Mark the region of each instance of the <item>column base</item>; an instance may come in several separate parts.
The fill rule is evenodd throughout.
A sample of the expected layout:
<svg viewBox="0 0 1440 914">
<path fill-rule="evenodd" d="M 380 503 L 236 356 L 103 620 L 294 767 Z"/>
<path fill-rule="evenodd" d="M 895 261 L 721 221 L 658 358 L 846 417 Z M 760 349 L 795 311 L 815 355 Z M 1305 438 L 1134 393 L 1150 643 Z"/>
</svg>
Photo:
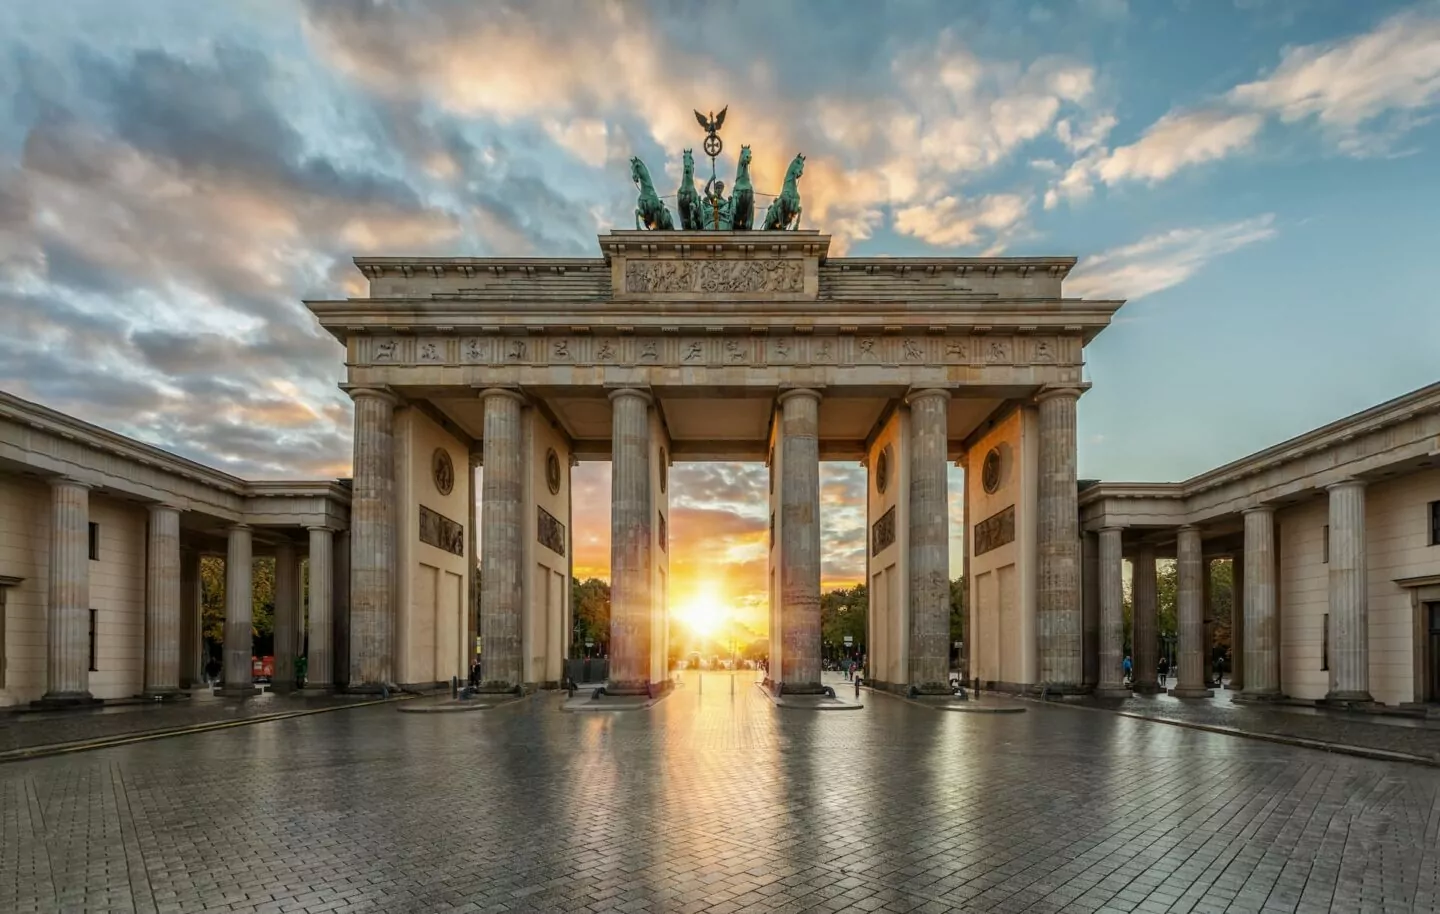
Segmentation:
<svg viewBox="0 0 1440 914">
<path fill-rule="evenodd" d="M 65 709 L 91 707 L 99 705 L 103 702 L 87 692 L 65 692 L 47 693 L 40 698 L 31 702 L 31 706 L 38 709 Z"/>
<path fill-rule="evenodd" d="M 349 683 L 344 690 L 347 694 L 388 695 L 398 690 L 398 687 L 393 687 L 387 683 Z"/>
<path fill-rule="evenodd" d="M 1092 689 L 1082 683 L 1038 683 L 1031 687 L 1032 691 L 1042 696 L 1069 697 L 1091 695 Z"/>
<path fill-rule="evenodd" d="M 1214 696 L 1214 692 L 1210 689 L 1201 687 L 1182 687 L 1178 686 L 1169 690 L 1168 694 L 1173 697 L 1185 699 L 1191 699 L 1210 698 Z"/>
<path fill-rule="evenodd" d="M 1133 690 L 1122 686 L 1100 686 L 1092 693 L 1094 697 L 1102 699 L 1122 699 L 1132 697 Z"/>
<path fill-rule="evenodd" d="M 191 696 L 188 691 L 184 691 L 177 688 L 156 688 L 143 690 L 140 697 L 148 700 L 165 702 L 189 700 Z"/>
<path fill-rule="evenodd" d="M 793 695 L 826 695 L 826 686 L 820 681 L 794 682 L 776 682 L 773 692 L 776 696 Z"/>
<path fill-rule="evenodd" d="M 335 685 L 328 683 L 312 683 L 308 682 L 299 690 L 303 694 L 329 694 L 336 691 Z"/>
<path fill-rule="evenodd" d="M 671 684 L 669 680 L 653 683 L 646 680 L 636 680 L 634 681 L 607 681 L 604 687 L 606 695 L 617 696 L 657 696 Z"/>
<path fill-rule="evenodd" d="M 913 690 L 913 694 L 919 696 L 950 696 L 954 694 L 954 689 L 946 682 L 931 682 L 911 685 L 904 688 L 904 692 L 909 693 Z"/>
<path fill-rule="evenodd" d="M 1137 682 L 1131 690 L 1133 694 L 1146 695 L 1155 695 L 1164 692 L 1157 682 Z"/>
<path fill-rule="evenodd" d="M 1287 696 L 1278 690 L 1245 690 L 1234 694 L 1231 700 L 1236 702 L 1269 703 L 1285 700 Z"/>
<path fill-rule="evenodd" d="M 1372 695 L 1367 691 L 1361 690 L 1359 691 L 1333 691 L 1328 693 L 1322 701 L 1322 705 L 1343 708 L 1361 708 L 1376 705 Z"/>
<path fill-rule="evenodd" d="M 216 689 L 214 694 L 219 697 L 242 698 L 247 697 L 251 697 L 260 693 L 260 689 L 256 686 L 252 684 L 229 684 L 227 683 Z"/>
</svg>

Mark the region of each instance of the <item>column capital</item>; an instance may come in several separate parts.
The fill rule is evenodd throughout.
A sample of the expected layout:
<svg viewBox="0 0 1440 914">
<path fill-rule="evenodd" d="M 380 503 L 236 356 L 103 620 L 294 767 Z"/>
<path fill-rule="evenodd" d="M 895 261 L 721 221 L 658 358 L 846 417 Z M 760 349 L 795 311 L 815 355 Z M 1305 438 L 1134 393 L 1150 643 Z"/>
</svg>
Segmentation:
<svg viewBox="0 0 1440 914">
<path fill-rule="evenodd" d="M 68 476 L 58 476 L 56 477 L 51 477 L 48 481 L 51 487 L 66 487 L 83 489 L 88 490 L 94 488 L 91 483 L 84 482 Z"/>
<path fill-rule="evenodd" d="M 476 396 L 483 401 L 492 397 L 498 397 L 512 399 L 522 405 L 527 405 L 527 401 L 524 395 L 517 390 L 511 388 L 497 387 L 491 387 L 480 390 Z"/>
<path fill-rule="evenodd" d="M 1122 533 L 1128 528 L 1124 525 L 1107 525 L 1099 528 L 1098 533 L 1105 533 L 1110 532 L 1117 533 Z"/>
<path fill-rule="evenodd" d="M 1034 400 L 1037 404 L 1050 399 L 1061 398 L 1076 400 L 1085 393 L 1083 388 L 1070 386 L 1055 386 L 1053 387 L 1044 387 L 1035 395 Z"/>
<path fill-rule="evenodd" d="M 1190 524 L 1186 524 L 1176 528 L 1177 534 L 1194 535 L 1199 536 L 1201 529 L 1198 525 Z"/>
<path fill-rule="evenodd" d="M 1273 515 L 1276 510 L 1276 506 L 1267 504 L 1263 504 L 1242 509 L 1241 515 L 1258 514 L 1266 514 Z"/>
<path fill-rule="evenodd" d="M 805 397 L 812 398 L 818 403 L 822 398 L 822 394 L 820 390 L 814 388 L 798 387 L 793 387 L 788 389 L 782 389 L 777 398 L 776 402 L 780 405 L 790 399 L 798 397 Z"/>
<path fill-rule="evenodd" d="M 906 398 L 907 403 L 912 403 L 918 400 L 927 398 L 936 397 L 942 398 L 948 402 L 952 397 L 952 393 L 948 390 L 941 388 L 915 388 L 907 391 Z"/>
<path fill-rule="evenodd" d="M 1365 481 L 1354 477 L 1347 477 L 1325 486 L 1326 491 L 1357 488 L 1363 489 L 1369 484 Z"/>
<path fill-rule="evenodd" d="M 654 398 L 648 390 L 638 387 L 620 387 L 609 390 L 608 397 L 612 403 L 620 399 L 628 397 L 632 397 L 640 399 L 648 405 L 654 403 Z"/>
<path fill-rule="evenodd" d="M 378 399 L 388 403 L 393 407 L 400 405 L 401 401 L 399 397 L 388 389 L 380 387 L 342 387 L 353 400 L 368 398 Z"/>
<path fill-rule="evenodd" d="M 238 532 L 245 531 L 247 532 L 253 529 L 251 525 L 243 522 L 239 522 L 227 525 L 226 529 L 230 532 Z"/>
<path fill-rule="evenodd" d="M 153 514 L 168 511 L 179 513 L 183 510 L 179 507 L 168 503 L 158 502 L 151 503 L 146 506 L 149 513 Z"/>
<path fill-rule="evenodd" d="M 334 532 L 328 525 L 319 524 L 321 525 L 305 525 L 305 530 L 313 532 L 317 531 Z"/>
</svg>

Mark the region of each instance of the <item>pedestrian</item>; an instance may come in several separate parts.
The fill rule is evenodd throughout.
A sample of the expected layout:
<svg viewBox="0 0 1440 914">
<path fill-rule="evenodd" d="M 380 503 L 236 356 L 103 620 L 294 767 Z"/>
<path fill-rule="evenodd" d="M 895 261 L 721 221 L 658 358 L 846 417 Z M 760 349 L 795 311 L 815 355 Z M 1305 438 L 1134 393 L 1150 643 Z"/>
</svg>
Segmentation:
<svg viewBox="0 0 1440 914">
<path fill-rule="evenodd" d="M 207 684 L 213 686 L 218 685 L 221 668 L 220 660 L 212 654 L 205 668 L 205 673 Z"/>
<path fill-rule="evenodd" d="M 480 662 L 477 657 L 472 664 L 469 673 L 469 685 L 471 689 L 477 689 L 480 684 L 480 679 L 481 673 Z"/>
<path fill-rule="evenodd" d="M 1128 686 L 1132 680 L 1133 664 L 1130 655 L 1126 654 L 1123 659 L 1122 663 L 1123 679 L 1124 684 Z"/>
<path fill-rule="evenodd" d="M 1159 685 L 1163 689 L 1166 685 L 1169 669 L 1169 662 L 1167 657 L 1163 656 L 1159 659 L 1158 670 Z"/>
</svg>

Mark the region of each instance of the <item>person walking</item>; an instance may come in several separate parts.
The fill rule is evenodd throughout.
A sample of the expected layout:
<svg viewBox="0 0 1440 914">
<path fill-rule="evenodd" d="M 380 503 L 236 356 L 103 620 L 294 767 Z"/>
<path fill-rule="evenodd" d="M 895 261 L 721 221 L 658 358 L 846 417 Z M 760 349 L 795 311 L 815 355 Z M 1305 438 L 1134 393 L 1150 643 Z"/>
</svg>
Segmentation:
<svg viewBox="0 0 1440 914">
<path fill-rule="evenodd" d="M 1123 659 L 1122 664 L 1123 677 L 1122 678 L 1123 684 L 1127 687 L 1131 685 L 1133 677 L 1133 663 L 1130 655 L 1126 654 Z"/>
<path fill-rule="evenodd" d="M 1158 673 L 1159 685 L 1163 690 L 1166 686 L 1169 669 L 1169 662 L 1167 657 L 1163 656 L 1159 659 L 1158 666 Z"/>
</svg>

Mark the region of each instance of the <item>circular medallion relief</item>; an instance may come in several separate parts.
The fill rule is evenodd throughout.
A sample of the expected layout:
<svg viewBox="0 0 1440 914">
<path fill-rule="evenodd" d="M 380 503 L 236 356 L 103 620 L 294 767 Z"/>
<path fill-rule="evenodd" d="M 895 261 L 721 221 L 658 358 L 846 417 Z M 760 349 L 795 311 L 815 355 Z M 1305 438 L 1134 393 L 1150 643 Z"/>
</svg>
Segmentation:
<svg viewBox="0 0 1440 914">
<path fill-rule="evenodd" d="M 659 450 L 659 482 L 660 490 L 662 494 L 667 491 L 668 477 L 668 459 L 666 449 L 662 446 Z"/>
<path fill-rule="evenodd" d="M 984 491 L 988 494 L 995 494 L 999 489 L 1001 481 L 1002 458 L 998 448 L 992 448 L 985 456 L 982 466 L 981 480 Z"/>
<path fill-rule="evenodd" d="M 876 489 L 878 493 L 884 494 L 888 486 L 890 471 L 890 465 L 891 447 L 887 445 L 879 454 L 876 459 L 875 476 Z"/>
<path fill-rule="evenodd" d="M 552 448 L 547 450 L 545 469 L 547 485 L 552 494 L 558 494 L 561 486 L 561 468 L 559 459 L 555 450 Z"/>
<path fill-rule="evenodd" d="M 432 474 L 435 485 L 441 495 L 449 495 L 453 490 L 455 479 L 455 475 L 453 463 L 448 451 L 443 448 L 436 448 L 432 456 Z"/>
</svg>

